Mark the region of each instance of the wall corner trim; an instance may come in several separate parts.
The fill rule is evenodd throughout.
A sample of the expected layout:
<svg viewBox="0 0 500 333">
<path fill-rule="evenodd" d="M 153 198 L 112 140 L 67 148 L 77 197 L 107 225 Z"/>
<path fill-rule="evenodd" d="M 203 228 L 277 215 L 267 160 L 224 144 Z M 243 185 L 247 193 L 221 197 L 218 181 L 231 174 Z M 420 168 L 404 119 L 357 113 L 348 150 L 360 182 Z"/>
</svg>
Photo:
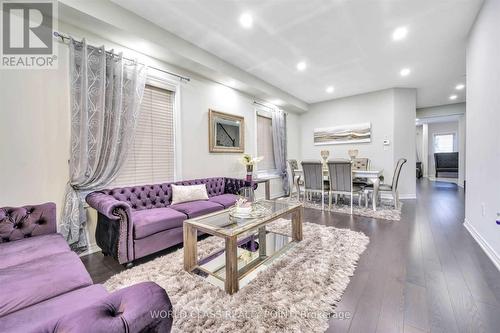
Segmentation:
<svg viewBox="0 0 500 333">
<path fill-rule="evenodd" d="M 470 234 L 483 250 L 497 268 L 500 272 L 500 255 L 495 252 L 494 250 L 486 241 L 477 231 L 472 224 L 471 224 L 466 220 L 464 220 L 464 226 L 468 231 Z"/>
</svg>

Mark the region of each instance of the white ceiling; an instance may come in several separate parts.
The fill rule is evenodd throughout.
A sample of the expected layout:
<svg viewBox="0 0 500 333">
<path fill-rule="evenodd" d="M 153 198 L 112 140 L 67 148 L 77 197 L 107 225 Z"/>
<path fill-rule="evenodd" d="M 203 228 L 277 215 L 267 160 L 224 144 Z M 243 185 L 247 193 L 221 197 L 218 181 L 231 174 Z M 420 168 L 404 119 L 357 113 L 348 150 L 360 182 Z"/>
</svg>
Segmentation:
<svg viewBox="0 0 500 333">
<path fill-rule="evenodd" d="M 483 0 L 287 0 L 247 0 L 241 1 L 219 0 L 182 0 L 173 1 L 151 0 L 112 0 L 121 6 L 207 51 L 306 102 L 311 103 L 393 87 L 418 88 L 417 107 L 424 107 L 451 103 L 448 97 L 454 92 L 460 97 L 454 102 L 465 102 L 465 90 L 456 93 L 453 89 L 457 83 L 465 83 L 465 52 L 467 35 Z M 253 28 L 248 30 L 241 27 L 238 20 L 242 12 L 251 12 L 254 18 Z M 392 31 L 399 26 L 408 26 L 409 33 L 405 40 L 398 42 L 392 41 Z M 296 71 L 296 63 L 304 59 L 309 67 L 303 72 Z M 411 67 L 412 73 L 407 77 L 401 77 L 398 72 L 404 67 Z M 325 92 L 325 88 L 330 85 L 336 86 L 332 95 Z"/>
</svg>

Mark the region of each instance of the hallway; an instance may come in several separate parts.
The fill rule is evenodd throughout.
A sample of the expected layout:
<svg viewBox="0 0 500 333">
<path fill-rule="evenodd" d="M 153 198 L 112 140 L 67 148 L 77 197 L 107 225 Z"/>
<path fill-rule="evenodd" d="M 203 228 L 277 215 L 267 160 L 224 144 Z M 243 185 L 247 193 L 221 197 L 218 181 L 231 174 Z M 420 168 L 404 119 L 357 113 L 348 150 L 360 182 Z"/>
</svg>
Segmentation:
<svg viewBox="0 0 500 333">
<path fill-rule="evenodd" d="M 330 332 L 498 332 L 500 328 L 500 273 L 464 227 L 464 190 L 452 183 L 433 182 L 424 179 L 417 181 L 418 201 L 404 200 L 402 220 L 398 222 L 375 221 L 356 217 L 352 219 L 338 216 L 324 216 L 324 223 L 362 231 L 370 237 L 370 245 L 361 258 L 359 265 L 337 309 L 351 314 L 351 320 L 330 320 Z M 311 214 L 307 214 L 308 220 L 313 220 Z"/>
</svg>

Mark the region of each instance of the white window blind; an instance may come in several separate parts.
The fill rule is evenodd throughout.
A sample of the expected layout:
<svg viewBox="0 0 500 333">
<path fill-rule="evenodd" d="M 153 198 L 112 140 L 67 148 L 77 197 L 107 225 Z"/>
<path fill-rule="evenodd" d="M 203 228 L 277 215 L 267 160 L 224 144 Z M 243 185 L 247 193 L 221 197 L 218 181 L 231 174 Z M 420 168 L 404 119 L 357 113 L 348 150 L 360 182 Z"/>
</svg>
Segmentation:
<svg viewBox="0 0 500 333">
<path fill-rule="evenodd" d="M 435 153 L 439 153 L 454 152 L 455 135 L 453 134 L 436 134 L 434 137 L 434 151 Z"/>
<path fill-rule="evenodd" d="M 142 102 L 134 139 L 131 149 L 123 166 L 113 184 L 116 186 L 150 184 L 165 182 L 174 180 L 174 101 L 175 93 L 168 90 L 146 85 Z"/>
<path fill-rule="evenodd" d="M 257 164 L 257 169 L 261 171 L 270 171 L 276 169 L 274 158 L 274 153 L 272 131 L 272 120 L 266 116 L 257 115 L 257 155 L 264 157 L 262 161 Z"/>
</svg>

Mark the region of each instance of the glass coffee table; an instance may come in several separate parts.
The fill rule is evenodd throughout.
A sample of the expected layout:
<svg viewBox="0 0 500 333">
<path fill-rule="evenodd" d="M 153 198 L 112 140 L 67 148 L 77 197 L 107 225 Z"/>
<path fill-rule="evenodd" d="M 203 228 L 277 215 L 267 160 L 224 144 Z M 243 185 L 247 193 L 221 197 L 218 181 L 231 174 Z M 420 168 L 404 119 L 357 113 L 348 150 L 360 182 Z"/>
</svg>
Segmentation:
<svg viewBox="0 0 500 333">
<path fill-rule="evenodd" d="M 302 239 L 303 208 L 302 204 L 289 203 L 272 200 L 264 200 L 254 203 L 254 211 L 259 212 L 250 218 L 239 218 L 232 215 L 233 208 L 209 214 L 198 218 L 189 219 L 184 222 L 184 269 L 189 272 L 203 277 L 208 281 L 224 289 L 227 293 L 232 294 L 248 283 L 273 260 L 290 248 Z M 225 249 L 221 249 L 198 261 L 197 257 L 197 239 L 198 231 L 225 239 Z M 265 229 L 267 225 L 280 218 L 291 216 L 291 234 L 280 233 Z"/>
</svg>

